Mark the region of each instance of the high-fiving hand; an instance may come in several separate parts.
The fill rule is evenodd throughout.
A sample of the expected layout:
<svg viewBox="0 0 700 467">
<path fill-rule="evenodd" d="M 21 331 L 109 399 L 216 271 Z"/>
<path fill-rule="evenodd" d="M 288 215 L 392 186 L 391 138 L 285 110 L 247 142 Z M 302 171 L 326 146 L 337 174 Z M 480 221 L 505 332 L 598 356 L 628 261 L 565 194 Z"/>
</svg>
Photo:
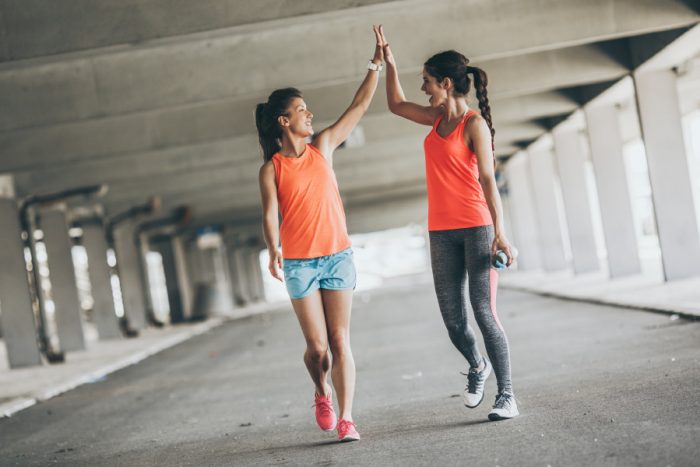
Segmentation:
<svg viewBox="0 0 700 467">
<path fill-rule="evenodd" d="M 389 63 L 394 63 L 393 60 L 394 60 L 390 50 L 389 45 L 384 32 L 383 25 L 373 26 L 373 28 L 377 37 L 377 46 L 382 48 L 385 61 Z"/>
<path fill-rule="evenodd" d="M 375 62 L 379 61 L 380 63 L 384 61 L 384 44 L 382 35 L 381 30 L 381 25 L 377 26 L 373 24 L 373 30 L 375 34 L 376 41 L 376 45 L 375 52 L 373 59 Z"/>
</svg>

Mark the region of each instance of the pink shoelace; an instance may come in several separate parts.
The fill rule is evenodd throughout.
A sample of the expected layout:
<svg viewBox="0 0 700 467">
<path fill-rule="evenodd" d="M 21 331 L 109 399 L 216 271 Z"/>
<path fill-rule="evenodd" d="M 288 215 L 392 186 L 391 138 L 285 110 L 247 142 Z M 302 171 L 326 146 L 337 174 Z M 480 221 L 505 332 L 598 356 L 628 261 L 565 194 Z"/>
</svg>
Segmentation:
<svg viewBox="0 0 700 467">
<path fill-rule="evenodd" d="M 322 396 L 317 396 L 315 399 L 315 403 L 311 406 L 316 408 L 320 411 L 321 415 L 326 416 L 330 414 L 333 410 L 332 406 L 332 402 L 329 398 Z"/>
<path fill-rule="evenodd" d="M 341 418 L 338 422 L 338 432 L 341 433 L 345 433 L 349 432 L 352 428 L 356 428 L 356 426 L 354 422 L 342 419 Z"/>
</svg>

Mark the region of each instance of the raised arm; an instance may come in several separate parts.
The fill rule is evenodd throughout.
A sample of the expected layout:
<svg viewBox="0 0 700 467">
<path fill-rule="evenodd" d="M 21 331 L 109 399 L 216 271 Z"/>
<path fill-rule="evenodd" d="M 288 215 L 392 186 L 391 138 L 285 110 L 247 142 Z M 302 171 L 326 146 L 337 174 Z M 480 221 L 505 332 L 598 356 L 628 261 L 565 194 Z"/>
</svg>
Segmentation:
<svg viewBox="0 0 700 467">
<path fill-rule="evenodd" d="M 423 106 L 406 100 L 405 96 L 400 83 L 396 63 L 384 34 L 383 26 L 380 25 L 379 29 L 380 39 L 384 49 L 384 56 L 387 66 L 386 87 L 388 106 L 391 112 L 395 114 L 420 124 L 432 126 L 438 115 L 438 110 L 428 106 Z"/>
<path fill-rule="evenodd" d="M 314 143 L 325 157 L 331 159 L 334 150 L 346 139 L 359 122 L 361 118 L 367 110 L 375 93 L 378 83 L 379 75 L 379 71 L 368 69 L 367 74 L 356 93 L 350 105 L 335 123 L 322 131 L 314 138 Z M 373 27 L 377 41 L 374 54 L 371 61 L 376 65 L 381 65 L 383 57 L 383 51 L 378 28 L 374 25 Z"/>
<path fill-rule="evenodd" d="M 514 256 L 504 230 L 502 204 L 495 177 L 492 135 L 486 122 L 481 116 L 477 115 L 469 120 L 465 128 L 466 137 L 476 154 L 479 173 L 479 181 L 482 187 L 494 225 L 495 236 L 492 246 L 492 255 L 499 249 L 505 252 L 508 258 L 507 266 L 511 266 Z"/>
<path fill-rule="evenodd" d="M 283 282 L 281 270 L 282 266 L 282 255 L 279 249 L 279 228 L 278 205 L 277 193 L 275 179 L 275 169 L 272 161 L 268 161 L 261 168 L 259 174 L 259 182 L 261 194 L 263 210 L 263 232 L 269 255 L 269 263 L 268 268 L 273 277 Z"/>
</svg>

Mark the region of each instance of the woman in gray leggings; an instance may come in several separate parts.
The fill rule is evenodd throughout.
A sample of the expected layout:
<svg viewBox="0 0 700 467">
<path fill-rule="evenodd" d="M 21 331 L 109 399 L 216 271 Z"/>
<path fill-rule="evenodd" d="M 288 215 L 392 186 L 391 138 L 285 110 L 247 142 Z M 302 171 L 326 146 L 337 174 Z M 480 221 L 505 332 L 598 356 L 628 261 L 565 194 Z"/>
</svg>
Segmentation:
<svg viewBox="0 0 700 467">
<path fill-rule="evenodd" d="M 433 275 L 439 307 L 452 342 L 470 364 L 464 398 L 465 406 L 472 408 L 478 406 L 484 398 L 484 384 L 493 367 L 498 385 L 498 393 L 489 420 L 511 419 L 519 414 L 512 387 L 508 341 L 496 311 L 496 297 L 498 273 L 491 265 L 491 257 L 500 249 L 507 255 L 507 266 L 513 261 L 510 245 L 504 233 L 501 201 L 494 175 L 493 130 L 486 88 L 487 76 L 483 70 L 469 65 L 469 60 L 461 54 L 452 50 L 434 55 L 424 63 L 422 91 L 429 96 L 429 106 L 422 106 L 405 99 L 398 77 L 396 64 L 382 29 L 380 31 L 387 69 L 386 85 L 389 108 L 393 113 L 418 123 L 433 126 L 425 140 L 426 176 L 428 196 L 428 224 Z M 477 347 L 474 332 L 467 322 L 465 287 L 467 277 L 470 301 L 478 325 L 482 333 L 489 359 L 482 357 Z M 481 114 L 468 107 L 466 98 L 473 80 Z"/>
</svg>

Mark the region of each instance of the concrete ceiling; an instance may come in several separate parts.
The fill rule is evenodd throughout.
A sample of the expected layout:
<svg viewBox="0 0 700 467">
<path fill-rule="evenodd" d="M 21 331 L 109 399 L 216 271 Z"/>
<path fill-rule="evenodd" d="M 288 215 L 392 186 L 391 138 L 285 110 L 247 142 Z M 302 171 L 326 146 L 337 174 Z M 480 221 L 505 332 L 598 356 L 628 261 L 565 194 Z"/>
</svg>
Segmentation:
<svg viewBox="0 0 700 467">
<path fill-rule="evenodd" d="M 314 115 L 317 130 L 344 111 L 364 74 L 364 67 L 373 49 L 372 23 L 384 23 L 400 67 L 402 83 L 409 98 L 425 102 L 419 90 L 421 65 L 433 52 L 456 47 L 489 73 L 489 94 L 492 101 L 498 157 L 505 159 L 630 71 L 639 62 L 640 52 L 665 44 L 699 20 L 697 1 L 669 0 L 473 0 L 451 1 L 417 0 L 390 1 L 368 0 L 299 1 L 171 0 L 54 0 L 48 4 L 40 0 L 0 1 L 0 173 L 14 173 L 19 196 L 107 182 L 111 190 L 103 202 L 111 215 L 156 194 L 163 196 L 165 210 L 184 203 L 193 206 L 196 223 L 257 221 L 259 208 L 257 174 L 261 161 L 254 131 L 253 108 L 275 88 L 292 85 L 301 89 Z M 338 150 L 334 165 L 347 206 L 372 206 L 391 200 L 424 198 L 422 141 L 427 129 L 388 114 L 382 83 L 363 125 L 365 146 Z"/>
</svg>

